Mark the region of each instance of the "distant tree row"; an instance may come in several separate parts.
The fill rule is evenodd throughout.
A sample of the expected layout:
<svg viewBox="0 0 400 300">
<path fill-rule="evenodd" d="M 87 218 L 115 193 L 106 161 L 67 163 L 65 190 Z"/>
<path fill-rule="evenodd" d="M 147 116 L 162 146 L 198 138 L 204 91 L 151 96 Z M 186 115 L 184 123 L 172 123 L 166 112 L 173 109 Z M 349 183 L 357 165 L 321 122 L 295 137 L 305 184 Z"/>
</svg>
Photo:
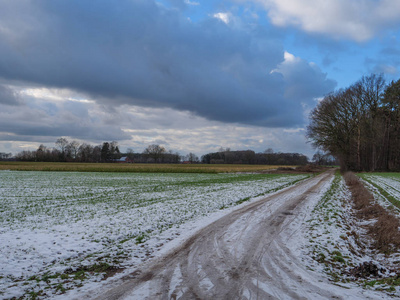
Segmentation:
<svg viewBox="0 0 400 300">
<path fill-rule="evenodd" d="M 155 144 L 151 144 L 141 153 L 135 153 L 128 149 L 128 154 L 126 155 L 136 163 L 180 163 L 182 159 L 179 153 L 173 153 L 172 151 L 168 151 L 165 147 Z"/>
<path fill-rule="evenodd" d="M 22 161 L 31 161 L 54 162 L 108 162 L 120 158 L 121 154 L 118 147 L 118 143 L 115 141 L 110 142 L 105 142 L 101 145 L 93 146 L 86 143 L 79 144 L 81 143 L 74 141 L 69 142 L 66 138 L 59 138 L 55 143 L 55 148 L 49 148 L 41 144 L 36 151 L 22 151 L 16 155 L 16 159 Z"/>
<path fill-rule="evenodd" d="M 12 153 L 8 153 L 0 152 L 0 160 L 10 160 L 12 157 Z"/>
<path fill-rule="evenodd" d="M 366 76 L 348 88 L 337 91 L 325 97 L 310 114 L 310 122 L 307 133 L 308 137 L 315 146 L 333 155 L 339 159 L 342 170 L 370 171 L 381 170 L 400 171 L 400 80 L 386 85 L 382 75 L 374 75 Z"/>
<path fill-rule="evenodd" d="M 22 151 L 16 155 L 16 159 L 22 161 L 61 162 L 116 162 L 120 161 L 121 157 L 126 157 L 128 162 L 141 163 L 195 163 L 218 164 L 256 164 L 279 165 L 304 165 L 308 163 L 308 158 L 304 155 L 296 153 L 274 153 L 273 149 L 268 149 L 263 153 L 256 153 L 252 150 L 238 151 L 232 151 L 228 148 L 225 149 L 221 148 L 219 152 L 211 153 L 202 156 L 200 161 L 198 156 L 193 153 L 183 156 L 168 150 L 164 147 L 156 144 L 149 145 L 142 153 L 135 153 L 132 149 L 128 148 L 127 153 L 121 153 L 117 141 L 105 142 L 101 145 L 93 146 L 86 143 L 81 144 L 76 141 L 69 141 L 64 138 L 59 138 L 55 143 L 55 147 L 51 149 L 41 144 L 36 151 Z"/>
<path fill-rule="evenodd" d="M 103 144 L 94 146 L 86 143 L 81 144 L 76 141 L 69 141 L 65 138 L 59 138 L 55 143 L 55 148 L 49 148 L 41 144 L 36 151 L 23 151 L 17 154 L 15 158 L 21 161 L 59 162 L 115 162 L 124 156 L 128 157 L 131 161 L 138 163 L 178 163 L 183 159 L 179 154 L 168 151 L 163 146 L 157 145 L 150 145 L 141 153 L 134 153 L 132 149 L 128 149 L 128 153 L 121 153 L 117 141 L 107 142 L 103 142 Z M 186 157 L 192 160 L 192 162 L 198 161 L 198 157 L 191 153 Z"/>
<path fill-rule="evenodd" d="M 255 164 L 278 165 L 304 165 L 308 163 L 308 159 L 305 155 L 297 153 L 274 153 L 272 149 L 268 149 L 263 153 L 256 153 L 252 150 L 238 151 L 231 151 L 229 149 L 222 151 L 203 155 L 201 159 L 202 163 L 211 164 Z"/>
</svg>

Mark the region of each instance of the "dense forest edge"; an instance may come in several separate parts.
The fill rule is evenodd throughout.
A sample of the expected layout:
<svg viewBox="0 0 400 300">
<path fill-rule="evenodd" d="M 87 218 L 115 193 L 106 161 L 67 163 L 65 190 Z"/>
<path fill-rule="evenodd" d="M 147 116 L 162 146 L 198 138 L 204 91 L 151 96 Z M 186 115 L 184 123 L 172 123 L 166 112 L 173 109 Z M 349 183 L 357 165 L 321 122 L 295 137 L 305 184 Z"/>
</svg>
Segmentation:
<svg viewBox="0 0 400 300">
<path fill-rule="evenodd" d="M 373 74 L 368 76 L 364 76 L 354 84 L 347 88 L 332 93 L 323 98 L 310 114 L 310 123 L 307 129 L 307 136 L 313 145 L 334 156 L 339 160 L 342 171 L 400 171 L 400 80 L 386 84 L 382 75 Z"/>
</svg>

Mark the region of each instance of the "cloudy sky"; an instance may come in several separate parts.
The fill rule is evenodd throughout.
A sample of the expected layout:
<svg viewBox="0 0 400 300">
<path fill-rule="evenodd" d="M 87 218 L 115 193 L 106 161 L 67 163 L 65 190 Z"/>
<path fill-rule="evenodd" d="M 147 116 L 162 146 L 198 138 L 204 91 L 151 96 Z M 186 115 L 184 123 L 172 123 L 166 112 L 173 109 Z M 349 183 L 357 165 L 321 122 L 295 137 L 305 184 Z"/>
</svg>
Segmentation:
<svg viewBox="0 0 400 300">
<path fill-rule="evenodd" d="M 338 88 L 346 87 L 369 73 L 383 73 L 387 81 L 400 79 L 400 1 L 396 0 L 101 0 L 94 1 L 80 0 L 0 0 L 0 152 L 17 153 L 23 150 L 34 150 L 41 144 L 52 147 L 59 136 L 96 145 L 106 141 L 117 141 L 123 151 L 129 148 L 141 153 L 148 144 L 159 144 L 182 154 L 193 152 L 200 155 L 227 147 L 236 150 L 252 149 L 261 152 L 268 148 L 284 152 L 299 152 L 311 156 L 314 151 L 304 137 L 308 114 L 320 98 Z"/>
</svg>

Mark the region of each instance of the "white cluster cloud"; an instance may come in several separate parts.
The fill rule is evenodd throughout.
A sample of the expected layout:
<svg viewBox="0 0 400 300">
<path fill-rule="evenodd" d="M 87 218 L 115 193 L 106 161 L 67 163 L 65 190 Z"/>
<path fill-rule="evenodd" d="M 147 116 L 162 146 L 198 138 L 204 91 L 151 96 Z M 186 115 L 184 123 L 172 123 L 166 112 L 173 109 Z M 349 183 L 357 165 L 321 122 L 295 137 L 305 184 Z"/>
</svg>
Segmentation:
<svg viewBox="0 0 400 300">
<path fill-rule="evenodd" d="M 215 18 L 219 19 L 225 23 L 226 24 L 228 24 L 231 18 L 231 14 L 230 13 L 226 13 L 218 12 L 220 13 L 216 13 L 212 16 Z"/>
<path fill-rule="evenodd" d="M 368 40 L 378 33 L 381 29 L 400 23 L 400 1 L 396 0 L 249 0 L 250 2 L 256 2 L 262 5 L 267 11 L 272 23 L 277 26 L 295 26 L 307 32 L 328 35 L 335 38 L 344 38 L 354 40 L 360 42 Z"/>
</svg>

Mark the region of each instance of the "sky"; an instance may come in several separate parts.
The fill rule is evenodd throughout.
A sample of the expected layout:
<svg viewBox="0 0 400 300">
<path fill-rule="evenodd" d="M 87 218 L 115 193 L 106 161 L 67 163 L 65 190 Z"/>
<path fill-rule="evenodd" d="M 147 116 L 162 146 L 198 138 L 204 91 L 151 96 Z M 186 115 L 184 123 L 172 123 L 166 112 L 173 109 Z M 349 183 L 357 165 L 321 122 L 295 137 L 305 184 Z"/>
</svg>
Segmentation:
<svg viewBox="0 0 400 300">
<path fill-rule="evenodd" d="M 0 152 L 15 154 L 24 150 L 36 150 L 40 144 L 53 148 L 60 137 L 96 145 L 117 140 L 122 152 L 129 148 L 141 153 L 149 144 L 158 144 L 183 155 L 192 152 L 199 156 L 225 148 L 262 152 L 271 147 L 274 151 L 303 153 L 311 158 L 315 151 L 305 137 L 309 114 L 321 98 L 335 90 L 348 87 L 363 76 L 373 73 L 383 74 L 387 82 L 400 79 L 400 1 L 396 0 L 104 0 L 91 1 L 82 0 L 0 0 Z"/>
</svg>

